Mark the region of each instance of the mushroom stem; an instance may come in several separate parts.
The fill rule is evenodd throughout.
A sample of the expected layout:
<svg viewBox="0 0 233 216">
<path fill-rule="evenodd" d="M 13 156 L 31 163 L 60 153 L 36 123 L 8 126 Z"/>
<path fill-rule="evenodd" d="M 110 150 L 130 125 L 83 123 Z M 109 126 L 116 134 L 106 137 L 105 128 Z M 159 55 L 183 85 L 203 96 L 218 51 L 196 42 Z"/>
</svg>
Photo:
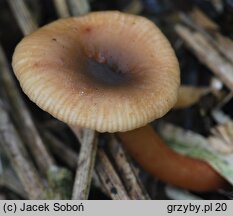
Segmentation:
<svg viewBox="0 0 233 216">
<path fill-rule="evenodd" d="M 227 184 L 225 180 L 214 170 L 205 162 L 201 160 L 191 158 L 177 153 L 172 150 L 167 146 L 164 143 L 161 139 L 155 132 L 151 126 L 147 125 L 138 129 L 122 133 L 117 134 L 122 141 L 124 145 L 129 152 L 139 163 L 145 170 L 167 183 L 180 187 L 191 190 L 200 192 L 216 190 L 223 187 Z"/>
</svg>

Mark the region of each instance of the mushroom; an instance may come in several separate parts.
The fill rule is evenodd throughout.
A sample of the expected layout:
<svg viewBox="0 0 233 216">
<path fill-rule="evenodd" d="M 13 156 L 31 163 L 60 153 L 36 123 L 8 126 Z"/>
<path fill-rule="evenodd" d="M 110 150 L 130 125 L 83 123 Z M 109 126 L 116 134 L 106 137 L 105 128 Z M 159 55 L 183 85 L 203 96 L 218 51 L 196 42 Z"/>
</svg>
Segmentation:
<svg viewBox="0 0 233 216">
<path fill-rule="evenodd" d="M 182 157 L 160 143 L 155 142 L 157 136 L 149 126 L 143 127 L 150 122 L 165 115 L 175 104 L 180 81 L 178 64 L 175 54 L 168 41 L 154 23 L 143 17 L 116 12 L 95 12 L 78 18 L 74 17 L 59 20 L 45 26 L 23 39 L 16 47 L 13 57 L 13 68 L 23 90 L 28 96 L 33 101 L 41 108 L 60 120 L 74 127 L 78 126 L 95 130 L 101 132 L 125 132 L 118 134 L 134 157 L 141 162 L 142 167 L 159 177 L 163 174 L 162 179 L 170 183 L 187 188 L 197 190 L 200 183 L 197 172 L 201 170 L 195 167 L 196 161 L 182 155 L 184 164 L 179 163 L 180 167 L 175 159 Z M 206 164 L 201 167 L 209 174 L 205 181 L 215 181 L 213 184 L 206 182 L 201 186 L 201 190 L 215 189 L 222 186 L 223 179 Z M 170 181 L 168 176 L 172 168 L 171 163 L 176 167 L 176 172 L 184 172 L 181 179 L 175 179 L 176 175 L 172 176 Z M 192 163 L 192 169 L 184 169 L 181 167 Z M 158 172 L 160 168 L 157 164 L 157 157 L 161 160 L 160 164 L 163 169 Z M 169 170 L 165 167 L 170 159 Z M 151 147 L 143 149 L 145 144 Z M 192 162 L 185 164 L 185 159 Z M 194 186 L 190 183 L 184 183 L 188 181 L 193 182 Z M 200 178 L 204 181 L 204 173 Z M 167 171 L 167 178 L 163 177 Z M 142 141 L 151 142 L 146 144 Z M 163 154 L 159 155 L 162 150 Z"/>
</svg>

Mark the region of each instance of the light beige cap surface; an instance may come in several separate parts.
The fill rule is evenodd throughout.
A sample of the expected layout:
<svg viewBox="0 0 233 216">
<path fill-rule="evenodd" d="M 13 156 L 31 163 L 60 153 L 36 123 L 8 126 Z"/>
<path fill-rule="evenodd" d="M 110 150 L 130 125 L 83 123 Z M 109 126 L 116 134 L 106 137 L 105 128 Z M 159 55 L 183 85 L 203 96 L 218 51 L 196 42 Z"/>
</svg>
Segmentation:
<svg viewBox="0 0 233 216">
<path fill-rule="evenodd" d="M 178 63 L 172 48 L 167 40 L 157 27 L 150 21 L 143 17 L 116 12 L 96 12 L 77 18 L 61 19 L 45 26 L 23 39 L 16 47 L 13 57 L 13 69 L 24 91 L 37 105 L 57 118 L 69 124 L 93 129 L 102 132 L 111 132 L 132 130 L 148 123 L 166 114 L 175 103 L 180 80 Z"/>
</svg>

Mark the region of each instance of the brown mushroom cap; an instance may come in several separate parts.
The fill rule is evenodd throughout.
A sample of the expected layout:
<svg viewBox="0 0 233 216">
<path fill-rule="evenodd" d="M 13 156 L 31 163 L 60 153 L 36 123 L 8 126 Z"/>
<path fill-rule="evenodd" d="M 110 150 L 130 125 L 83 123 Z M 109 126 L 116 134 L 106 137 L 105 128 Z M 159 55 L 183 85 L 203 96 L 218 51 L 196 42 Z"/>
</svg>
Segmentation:
<svg viewBox="0 0 233 216">
<path fill-rule="evenodd" d="M 24 91 L 37 105 L 57 118 L 69 124 L 93 129 L 102 132 L 111 132 L 131 130 L 142 126 L 166 114 L 175 103 L 179 84 L 179 66 L 172 48 L 167 40 L 158 28 L 150 21 L 143 17 L 116 12 L 96 12 L 77 18 L 61 19 L 45 26 L 23 39 L 17 46 L 13 58 L 13 69 Z"/>
</svg>

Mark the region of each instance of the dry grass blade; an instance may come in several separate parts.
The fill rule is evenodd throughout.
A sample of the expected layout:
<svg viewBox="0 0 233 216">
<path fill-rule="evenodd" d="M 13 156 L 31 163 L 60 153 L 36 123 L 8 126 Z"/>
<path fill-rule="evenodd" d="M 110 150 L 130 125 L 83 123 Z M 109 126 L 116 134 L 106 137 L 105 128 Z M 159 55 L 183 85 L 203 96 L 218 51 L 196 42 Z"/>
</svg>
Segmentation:
<svg viewBox="0 0 233 216">
<path fill-rule="evenodd" d="M 76 200 L 84 200 L 88 199 L 89 192 L 94 166 L 97 147 L 97 141 L 96 132 L 92 130 L 87 129 L 83 129 L 83 136 L 78 137 L 81 144 L 80 154 L 79 154 L 75 180 L 73 190 L 72 199 Z M 75 131 L 77 130 L 73 128 L 71 128 Z"/>
<path fill-rule="evenodd" d="M 99 149 L 97 153 L 96 170 L 102 185 L 104 186 L 105 190 L 110 196 L 113 200 L 126 200 L 130 199 L 120 179 L 114 169 L 107 156 L 103 150 L 101 149 Z"/>
<path fill-rule="evenodd" d="M 45 198 L 45 190 L 43 185 L 41 184 L 42 180 L 38 175 L 36 170 L 29 158 L 22 142 L 16 130 L 11 122 L 9 117 L 6 111 L 0 103 L 0 140 L 1 146 L 5 151 L 21 182 L 30 199 L 40 199 Z"/>
<path fill-rule="evenodd" d="M 31 13 L 30 13 L 24 0 L 19 0 L 15 1 L 16 0 L 10 0 L 6 2 L 8 2 L 19 25 L 24 35 L 26 35 L 36 30 L 38 27 L 36 23 L 34 18 Z"/>
<path fill-rule="evenodd" d="M 150 199 L 150 198 L 142 184 L 138 176 L 134 172 L 125 152 L 121 145 L 116 139 L 113 136 L 109 144 L 111 154 L 115 161 L 118 169 L 120 173 L 125 186 L 128 193 L 131 199 L 136 200 L 145 200 Z"/>
</svg>

